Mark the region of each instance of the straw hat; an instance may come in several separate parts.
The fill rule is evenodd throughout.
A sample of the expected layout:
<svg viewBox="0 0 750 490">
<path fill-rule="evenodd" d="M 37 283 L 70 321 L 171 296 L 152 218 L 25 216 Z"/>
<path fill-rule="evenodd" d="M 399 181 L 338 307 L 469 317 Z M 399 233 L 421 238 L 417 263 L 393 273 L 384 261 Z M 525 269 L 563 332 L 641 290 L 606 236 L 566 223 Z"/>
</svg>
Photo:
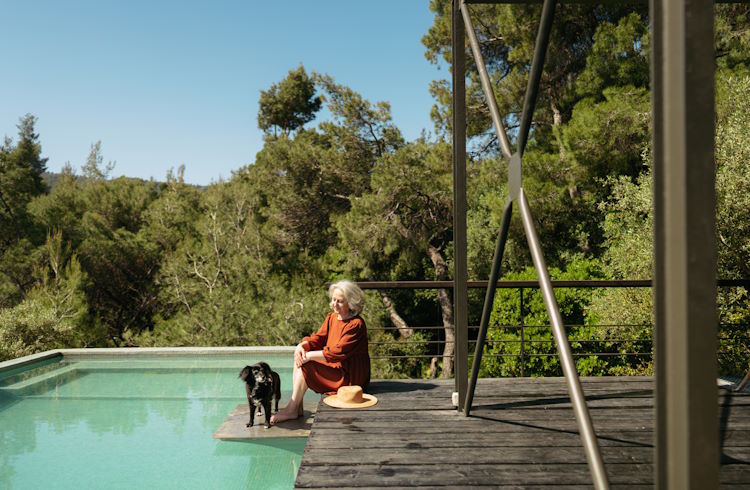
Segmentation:
<svg viewBox="0 0 750 490">
<path fill-rule="evenodd" d="M 323 401 L 330 406 L 337 408 L 366 408 L 375 405 L 378 401 L 376 397 L 368 394 L 364 394 L 362 388 L 356 385 L 351 386 L 343 386 L 339 388 L 337 394 L 326 397 Z"/>
</svg>

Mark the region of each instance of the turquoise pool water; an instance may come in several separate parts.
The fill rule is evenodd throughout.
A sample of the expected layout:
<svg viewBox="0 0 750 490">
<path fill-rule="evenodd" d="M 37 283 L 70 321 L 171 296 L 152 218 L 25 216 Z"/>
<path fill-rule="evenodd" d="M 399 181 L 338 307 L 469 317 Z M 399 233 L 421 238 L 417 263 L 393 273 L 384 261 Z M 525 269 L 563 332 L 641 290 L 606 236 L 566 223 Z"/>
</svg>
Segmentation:
<svg viewBox="0 0 750 490">
<path fill-rule="evenodd" d="M 243 442 L 214 440 L 211 436 L 237 404 L 246 402 L 243 384 L 236 377 L 243 366 L 261 360 L 240 356 L 173 357 L 161 358 L 125 356 L 63 359 L 0 375 L 0 488 L 113 488 L 260 488 L 292 488 L 306 440 L 297 438 Z M 291 355 L 262 356 L 281 375 L 283 387 L 291 387 Z M 282 392 L 282 406 L 289 398 L 289 392 Z"/>
</svg>

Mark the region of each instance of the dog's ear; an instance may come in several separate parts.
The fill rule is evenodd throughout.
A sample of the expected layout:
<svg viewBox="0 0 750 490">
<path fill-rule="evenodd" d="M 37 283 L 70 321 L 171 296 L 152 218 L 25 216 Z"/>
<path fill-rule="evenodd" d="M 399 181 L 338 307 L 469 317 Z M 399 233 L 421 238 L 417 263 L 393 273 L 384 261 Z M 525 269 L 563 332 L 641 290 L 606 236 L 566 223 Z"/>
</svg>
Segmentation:
<svg viewBox="0 0 750 490">
<path fill-rule="evenodd" d="M 271 369 L 269 365 L 265 362 L 259 362 L 258 364 L 262 370 L 263 374 L 268 378 L 271 374 Z"/>
<path fill-rule="evenodd" d="M 238 376 L 241 379 L 246 382 L 251 371 L 250 366 L 245 366 L 242 370 Z"/>
</svg>

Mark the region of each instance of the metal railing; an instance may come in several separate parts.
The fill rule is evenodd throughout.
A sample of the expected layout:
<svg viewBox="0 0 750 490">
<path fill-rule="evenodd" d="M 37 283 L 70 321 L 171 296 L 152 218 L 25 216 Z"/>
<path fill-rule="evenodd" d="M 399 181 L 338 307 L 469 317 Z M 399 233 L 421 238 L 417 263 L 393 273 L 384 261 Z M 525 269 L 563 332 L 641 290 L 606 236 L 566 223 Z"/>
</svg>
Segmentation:
<svg viewBox="0 0 750 490">
<path fill-rule="evenodd" d="M 483 358 L 504 361 L 514 361 L 514 368 L 508 371 L 502 376 L 520 376 L 561 375 L 559 366 L 542 371 L 533 365 L 536 359 L 546 359 L 556 357 L 552 347 L 554 340 L 544 335 L 550 333 L 550 325 L 546 323 L 528 323 L 527 316 L 532 313 L 529 304 L 531 291 L 539 289 L 537 281 L 521 280 L 509 280 L 496 283 L 496 289 L 513 290 L 519 318 L 509 323 L 489 326 L 488 331 L 506 333 L 517 338 L 485 340 Z M 650 363 L 653 359 L 653 335 L 643 338 L 633 336 L 638 332 L 653 332 L 653 323 L 635 324 L 609 323 L 576 323 L 563 325 L 569 342 L 572 346 L 572 357 L 577 360 L 583 358 L 607 358 L 611 362 L 615 358 L 620 358 L 620 365 L 631 368 L 638 363 Z M 397 372 L 400 376 L 417 378 L 422 377 L 432 359 L 442 359 L 446 341 L 442 334 L 445 327 L 441 325 L 427 324 L 420 325 L 408 322 L 408 329 L 423 335 L 417 340 L 398 340 L 398 327 L 368 327 L 368 332 L 394 333 L 393 340 L 371 340 L 371 359 L 392 363 L 410 361 L 415 367 L 415 373 Z M 552 280 L 554 289 L 608 289 L 631 288 L 647 289 L 651 287 L 651 280 Z M 444 288 L 452 289 L 452 281 L 375 281 L 358 283 L 362 289 L 388 290 L 392 289 L 411 290 Z M 720 346 L 733 342 L 737 333 L 750 338 L 750 324 L 719 323 L 717 340 Z M 477 343 L 476 339 L 480 325 L 469 325 L 469 337 L 468 341 L 469 361 L 473 359 Z M 726 280 L 717 281 L 717 286 L 721 288 L 741 287 L 750 290 L 750 279 Z M 469 281 L 469 287 L 476 289 L 486 289 L 488 281 Z M 719 349 L 719 365 L 723 364 L 721 356 L 736 355 L 729 347 Z M 440 308 L 436 301 L 434 316 L 438 318 Z M 597 335 L 589 335 L 596 330 Z"/>
</svg>

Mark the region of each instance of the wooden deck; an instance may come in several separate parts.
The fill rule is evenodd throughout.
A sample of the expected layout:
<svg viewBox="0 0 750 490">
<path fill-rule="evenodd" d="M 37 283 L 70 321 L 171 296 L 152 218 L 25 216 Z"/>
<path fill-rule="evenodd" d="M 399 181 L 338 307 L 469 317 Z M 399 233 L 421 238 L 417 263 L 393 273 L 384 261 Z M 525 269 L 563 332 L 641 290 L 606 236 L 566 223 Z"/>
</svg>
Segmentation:
<svg viewBox="0 0 750 490">
<path fill-rule="evenodd" d="M 427 487 L 580 488 L 591 488 L 591 479 L 564 381 L 560 378 L 482 379 L 477 386 L 471 418 L 459 415 L 451 405 L 452 380 L 406 381 L 374 381 L 368 390 L 379 398 L 379 403 L 369 410 L 339 410 L 320 403 L 306 447 L 296 481 L 296 488 L 351 488 L 374 487 L 405 488 Z M 620 377 L 616 378 L 583 378 L 582 383 L 612 488 L 653 488 L 653 382 L 651 378 Z M 725 488 L 750 488 L 750 394 L 732 394 L 717 388 L 722 449 L 721 483 Z"/>
</svg>

